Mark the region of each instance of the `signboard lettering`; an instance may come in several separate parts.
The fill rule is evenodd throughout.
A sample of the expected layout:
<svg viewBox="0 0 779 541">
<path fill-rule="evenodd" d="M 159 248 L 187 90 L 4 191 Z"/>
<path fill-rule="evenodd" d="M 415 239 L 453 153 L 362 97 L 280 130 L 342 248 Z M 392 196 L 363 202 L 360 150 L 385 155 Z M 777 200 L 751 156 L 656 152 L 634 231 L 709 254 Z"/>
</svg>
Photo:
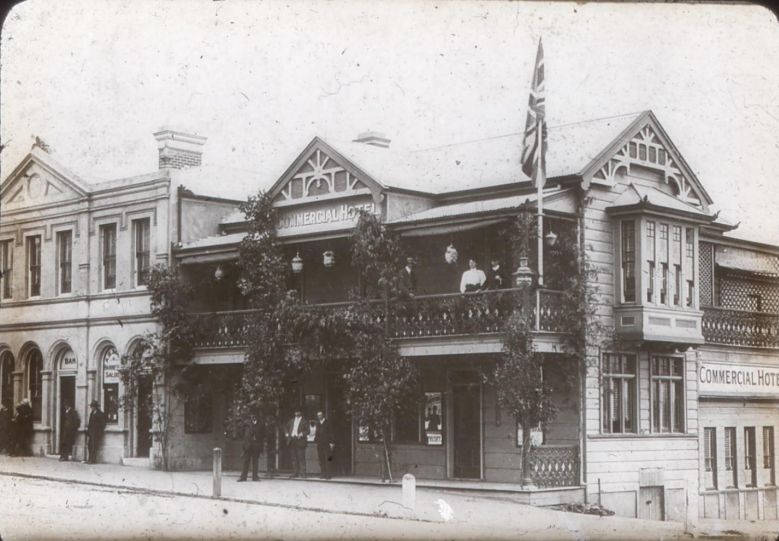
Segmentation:
<svg viewBox="0 0 779 541">
<path fill-rule="evenodd" d="M 372 201 L 363 203 L 344 203 L 324 208 L 309 208 L 305 210 L 280 212 L 277 224 L 277 235 L 284 236 L 305 233 L 348 228 L 356 224 L 360 209 L 374 214 L 377 208 Z"/>
<path fill-rule="evenodd" d="M 60 371 L 75 371 L 77 368 L 77 360 L 72 350 L 68 350 L 61 359 L 60 364 Z"/>
<path fill-rule="evenodd" d="M 763 366 L 745 365 L 731 365 L 708 363 L 701 363 L 698 372 L 699 389 L 701 393 L 712 393 L 720 395 L 749 395 L 772 396 L 779 398 L 779 370 Z"/>
<path fill-rule="evenodd" d="M 121 360 L 116 350 L 112 348 L 106 352 L 103 363 L 103 384 L 120 383 L 120 378 L 118 370 L 121 363 Z"/>
</svg>

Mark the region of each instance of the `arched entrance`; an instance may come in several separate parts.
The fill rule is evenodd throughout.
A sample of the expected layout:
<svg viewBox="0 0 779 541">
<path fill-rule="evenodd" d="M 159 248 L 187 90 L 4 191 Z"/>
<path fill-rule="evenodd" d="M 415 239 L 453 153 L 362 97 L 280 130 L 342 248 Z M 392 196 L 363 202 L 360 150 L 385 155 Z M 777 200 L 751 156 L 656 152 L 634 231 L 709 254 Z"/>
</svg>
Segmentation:
<svg viewBox="0 0 779 541">
<path fill-rule="evenodd" d="M 54 446 L 58 453 L 62 434 L 66 408 L 69 407 L 76 410 L 76 391 L 77 359 L 71 348 L 68 347 L 61 351 L 57 358 L 57 401 L 56 420 L 55 425 L 56 429 Z"/>
<path fill-rule="evenodd" d="M 15 362 L 13 354 L 9 351 L 4 351 L 0 356 L 0 404 L 4 405 L 13 412 L 14 404 L 13 372 L 15 367 Z"/>
<path fill-rule="evenodd" d="M 154 397 L 153 394 L 154 390 L 152 376 L 140 375 L 136 383 L 135 412 L 135 457 L 150 458 L 150 452 L 153 442 L 152 430 L 153 426 Z M 133 355 L 142 357 L 149 354 L 149 345 L 141 339 L 132 349 Z"/>
</svg>

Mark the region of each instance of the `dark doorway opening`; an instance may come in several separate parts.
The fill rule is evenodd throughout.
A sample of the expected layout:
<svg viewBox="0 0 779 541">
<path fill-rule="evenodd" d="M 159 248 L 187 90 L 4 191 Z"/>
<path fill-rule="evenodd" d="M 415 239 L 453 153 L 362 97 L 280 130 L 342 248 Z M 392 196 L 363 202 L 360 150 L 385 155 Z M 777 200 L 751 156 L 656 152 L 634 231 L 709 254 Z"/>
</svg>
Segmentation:
<svg viewBox="0 0 779 541">
<path fill-rule="evenodd" d="M 280 411 L 278 432 L 279 450 L 279 460 L 278 469 L 282 472 L 292 472 L 292 450 L 291 446 L 287 444 L 287 439 L 285 435 L 285 427 L 287 422 L 294 417 L 295 408 L 301 408 L 301 411 L 305 411 L 303 404 L 302 388 L 302 384 L 296 382 L 286 386 L 285 391 L 280 401 Z"/>
<path fill-rule="evenodd" d="M 14 362 L 13 358 L 10 352 L 5 352 L 2 356 L 2 362 L 0 362 L 0 395 L 2 398 L 2 404 L 6 406 L 9 410 L 13 412 L 15 403 L 14 398 L 13 380 Z"/>
<path fill-rule="evenodd" d="M 137 457 L 149 457 L 152 444 L 152 433 L 151 433 L 153 422 L 152 418 L 153 404 L 153 383 L 150 377 L 139 378 L 138 385 L 137 429 L 137 440 L 136 453 Z"/>
<path fill-rule="evenodd" d="M 339 374 L 328 374 L 327 385 L 327 416 L 332 427 L 335 441 L 334 458 L 335 465 L 334 470 L 335 475 L 352 475 L 352 419 L 347 397 L 347 389 L 343 377 Z"/>
<path fill-rule="evenodd" d="M 474 372 L 451 372 L 453 407 L 454 478 L 481 479 L 481 386 L 478 380 L 478 375 Z"/>
<path fill-rule="evenodd" d="M 64 432 L 64 424 L 66 407 L 70 406 L 75 412 L 76 408 L 76 380 L 75 376 L 62 376 L 60 379 L 60 404 L 59 427 L 59 436 L 57 439 L 58 446 L 62 435 Z"/>
</svg>

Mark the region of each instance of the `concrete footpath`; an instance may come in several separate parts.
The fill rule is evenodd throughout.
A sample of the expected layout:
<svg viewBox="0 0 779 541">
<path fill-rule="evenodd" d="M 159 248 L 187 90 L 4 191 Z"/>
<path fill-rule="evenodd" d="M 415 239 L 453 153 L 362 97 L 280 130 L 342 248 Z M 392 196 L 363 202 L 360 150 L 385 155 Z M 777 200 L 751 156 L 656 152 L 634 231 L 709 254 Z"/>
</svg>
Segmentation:
<svg viewBox="0 0 779 541">
<path fill-rule="evenodd" d="M 516 538 L 528 534 L 531 539 L 661 539 L 692 537 L 684 533 L 682 524 L 639 520 L 619 517 L 601 517 L 570 513 L 529 506 L 503 500 L 499 495 L 477 492 L 466 492 L 431 487 L 417 488 L 414 509 L 404 507 L 401 484 L 374 485 L 344 481 L 294 480 L 286 478 L 263 479 L 259 482 L 237 483 L 237 472 L 224 472 L 221 498 L 230 501 L 336 514 L 357 515 L 411 520 L 465 526 L 472 532 L 482 528 L 494 537 Z M 34 478 L 59 482 L 106 487 L 114 489 L 202 498 L 212 498 L 212 477 L 210 472 L 163 472 L 139 468 L 104 464 L 90 465 L 47 458 L 15 458 L 0 456 L 0 475 Z M 711 533 L 722 533 L 726 528 L 715 527 Z"/>
</svg>

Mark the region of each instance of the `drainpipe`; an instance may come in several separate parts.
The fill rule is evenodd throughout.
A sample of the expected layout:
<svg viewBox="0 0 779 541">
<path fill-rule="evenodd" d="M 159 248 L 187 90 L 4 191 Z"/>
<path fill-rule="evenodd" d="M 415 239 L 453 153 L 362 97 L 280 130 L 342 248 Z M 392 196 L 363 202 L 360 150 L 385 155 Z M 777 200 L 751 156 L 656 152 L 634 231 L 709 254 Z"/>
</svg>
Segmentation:
<svg viewBox="0 0 779 541">
<path fill-rule="evenodd" d="M 580 423 L 579 427 L 580 433 L 580 480 L 583 484 L 585 489 L 584 497 L 585 503 L 589 503 L 587 484 L 587 463 L 586 459 L 587 453 L 586 401 L 587 353 L 585 349 L 585 358 L 581 360 L 580 371 Z M 577 236 L 578 248 L 579 254 L 583 253 L 584 247 L 584 240 L 585 230 L 584 226 L 585 210 L 580 199 L 579 208 L 579 219 L 577 225 L 579 232 Z M 584 273 L 585 269 L 583 260 L 580 262 L 579 272 Z"/>
</svg>

